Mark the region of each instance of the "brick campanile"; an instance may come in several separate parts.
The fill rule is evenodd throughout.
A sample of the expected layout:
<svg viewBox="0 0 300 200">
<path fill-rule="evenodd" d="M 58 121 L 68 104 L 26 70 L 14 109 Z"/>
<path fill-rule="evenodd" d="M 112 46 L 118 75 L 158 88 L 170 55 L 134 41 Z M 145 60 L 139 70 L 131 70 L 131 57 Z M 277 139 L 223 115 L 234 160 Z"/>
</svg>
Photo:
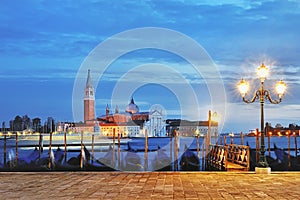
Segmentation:
<svg viewBox="0 0 300 200">
<path fill-rule="evenodd" d="M 95 119 L 94 103 L 95 99 L 94 94 L 94 89 L 91 82 L 90 71 L 91 70 L 88 70 L 88 74 L 86 84 L 86 86 L 84 90 L 84 123 L 87 124 L 94 124 L 93 120 Z"/>
</svg>

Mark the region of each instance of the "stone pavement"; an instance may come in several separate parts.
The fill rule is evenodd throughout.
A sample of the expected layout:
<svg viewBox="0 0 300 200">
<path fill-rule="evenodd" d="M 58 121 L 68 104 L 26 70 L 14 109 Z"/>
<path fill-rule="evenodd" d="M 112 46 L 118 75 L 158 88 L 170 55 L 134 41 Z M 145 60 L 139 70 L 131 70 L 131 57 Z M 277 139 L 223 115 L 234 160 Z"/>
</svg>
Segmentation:
<svg viewBox="0 0 300 200">
<path fill-rule="evenodd" d="M 266 175 L 261 175 L 250 172 L 245 173 L 223 172 L 124 172 L 28 172 L 2 172 L 0 175 L 0 199 L 85 199 L 123 199 L 127 200 L 134 199 L 139 199 L 143 200 L 150 199 L 249 199 L 300 199 L 300 172 L 273 173 Z"/>
</svg>

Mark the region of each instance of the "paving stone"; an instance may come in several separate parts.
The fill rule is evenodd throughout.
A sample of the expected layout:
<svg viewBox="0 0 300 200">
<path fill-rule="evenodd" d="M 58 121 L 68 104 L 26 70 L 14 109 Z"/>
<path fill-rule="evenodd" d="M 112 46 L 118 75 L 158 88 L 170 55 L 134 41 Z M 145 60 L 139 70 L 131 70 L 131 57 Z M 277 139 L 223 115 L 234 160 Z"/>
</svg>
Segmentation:
<svg viewBox="0 0 300 200">
<path fill-rule="evenodd" d="M 300 172 L 273 172 L 268 175 L 259 175 L 252 172 L 244 173 L 208 172 L 62 172 L 58 173 L 54 172 L 41 173 L 15 172 L 0 172 L 0 199 L 124 199 L 128 200 L 133 199 L 215 199 L 300 199 L 300 191 L 298 187 L 300 183 Z"/>
</svg>

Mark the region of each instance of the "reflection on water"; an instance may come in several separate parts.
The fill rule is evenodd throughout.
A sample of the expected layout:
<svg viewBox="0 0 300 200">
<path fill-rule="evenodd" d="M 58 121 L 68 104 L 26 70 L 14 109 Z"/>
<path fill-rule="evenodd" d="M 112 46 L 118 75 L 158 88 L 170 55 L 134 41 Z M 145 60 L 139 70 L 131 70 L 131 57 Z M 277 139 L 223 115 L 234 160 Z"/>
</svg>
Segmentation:
<svg viewBox="0 0 300 200">
<path fill-rule="evenodd" d="M 199 171 L 204 170 L 205 156 L 205 138 L 191 138 L 187 137 L 169 138 L 148 138 L 148 151 L 145 152 L 145 138 L 124 138 L 120 139 L 120 144 L 118 144 L 118 139 L 104 138 L 94 134 L 94 141 L 92 134 L 84 134 L 82 140 L 81 146 L 81 134 L 77 134 L 67 135 L 66 140 L 63 134 L 54 134 L 50 149 L 49 135 L 43 135 L 41 142 L 39 135 L 18 136 L 17 147 L 16 146 L 16 138 L 12 136 L 5 141 L 2 137 L 0 140 L 0 158 L 1 168 L 4 169 L 4 163 L 6 163 L 6 170 L 16 169 L 17 170 L 27 170 L 31 171 L 40 170 L 92 170 L 109 171 L 113 170 L 126 171 L 180 171 L 184 170 Z M 273 148 L 275 143 L 280 148 L 287 148 L 290 142 L 290 149 L 294 149 L 296 145 L 299 146 L 298 141 L 293 137 L 290 138 L 282 136 L 283 137 L 270 137 L 270 147 Z M 253 150 L 256 146 L 256 137 L 244 137 L 244 145 L 248 144 Z M 226 143 L 241 144 L 242 140 L 238 137 L 231 138 L 227 136 Z M 266 155 L 269 155 L 268 149 L 269 145 L 266 138 Z M 275 152 L 270 150 L 270 156 L 276 158 Z M 295 151 L 290 151 L 290 156 L 295 156 Z M 211 142 L 216 144 L 216 138 L 212 138 Z M 41 150 L 39 144 L 44 145 Z"/>
</svg>

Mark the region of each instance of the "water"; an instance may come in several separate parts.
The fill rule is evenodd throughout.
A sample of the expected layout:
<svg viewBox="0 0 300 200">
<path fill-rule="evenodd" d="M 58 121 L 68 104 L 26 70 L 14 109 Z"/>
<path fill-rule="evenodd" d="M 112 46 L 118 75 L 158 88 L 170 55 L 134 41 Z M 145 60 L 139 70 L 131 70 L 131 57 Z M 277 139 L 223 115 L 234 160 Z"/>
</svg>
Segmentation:
<svg viewBox="0 0 300 200">
<path fill-rule="evenodd" d="M 200 160 L 200 165 L 199 170 L 203 170 L 202 167 L 203 163 L 201 162 L 205 154 L 202 150 L 205 148 L 205 138 L 199 138 L 199 151 L 197 151 L 197 143 L 196 138 L 178 137 L 178 153 L 175 152 L 175 139 L 170 140 L 170 138 L 148 138 L 148 154 L 144 153 L 145 142 L 145 138 L 139 138 L 121 139 L 120 151 L 118 153 L 118 139 L 115 137 L 115 155 L 111 158 L 115 158 L 115 165 L 111 167 L 117 170 L 125 171 L 129 171 L 132 169 L 124 166 L 126 165 L 125 159 L 128 153 L 128 142 L 130 147 L 137 151 L 133 154 L 138 155 L 140 168 L 137 170 L 144 171 L 152 171 L 157 170 L 153 164 L 157 155 L 161 152 L 170 159 L 169 162 L 163 163 L 165 166 L 170 165 L 172 171 L 180 170 L 179 163 L 179 159 L 186 149 L 186 146 L 197 155 Z M 22 135 L 18 137 L 18 157 L 23 158 L 27 157 L 32 153 L 33 149 L 39 145 L 39 135 L 28 135 L 26 136 Z M 94 135 L 94 163 L 97 159 L 105 157 L 109 148 L 109 145 L 113 146 L 113 139 L 101 137 L 98 135 Z M 67 156 L 66 160 L 80 155 L 81 134 L 67 134 Z M 14 136 L 6 140 L 7 149 L 6 162 L 10 159 L 14 159 L 16 151 L 16 140 Z M 289 138 L 286 136 L 277 137 L 275 136 L 270 138 L 270 147 L 273 148 L 275 143 L 280 148 L 288 148 L 288 142 Z M 64 150 L 64 134 L 54 134 L 52 142 L 52 150 L 56 151 L 59 145 L 61 150 Z M 92 134 L 84 134 L 82 140 L 88 151 L 92 154 Z M 48 146 L 50 142 L 49 139 L 50 139 L 49 135 L 43 135 L 44 150 L 41 157 L 47 158 L 49 154 Z M 256 137 L 244 137 L 244 145 L 249 144 L 250 148 L 254 149 L 256 146 Z M 3 163 L 4 159 L 4 139 L 0 138 L 0 163 Z M 241 144 L 241 137 L 227 137 L 226 142 L 228 145 L 232 140 L 234 144 Z M 291 136 L 290 139 L 290 148 L 295 148 L 295 137 Z M 266 151 L 268 150 L 268 138 L 265 138 Z M 299 138 L 296 138 L 298 147 L 300 146 Z M 212 138 L 211 142 L 216 143 L 216 138 Z M 271 155 L 275 159 L 276 157 L 272 150 Z M 291 151 L 291 155 L 295 155 L 295 151 Z"/>
</svg>

